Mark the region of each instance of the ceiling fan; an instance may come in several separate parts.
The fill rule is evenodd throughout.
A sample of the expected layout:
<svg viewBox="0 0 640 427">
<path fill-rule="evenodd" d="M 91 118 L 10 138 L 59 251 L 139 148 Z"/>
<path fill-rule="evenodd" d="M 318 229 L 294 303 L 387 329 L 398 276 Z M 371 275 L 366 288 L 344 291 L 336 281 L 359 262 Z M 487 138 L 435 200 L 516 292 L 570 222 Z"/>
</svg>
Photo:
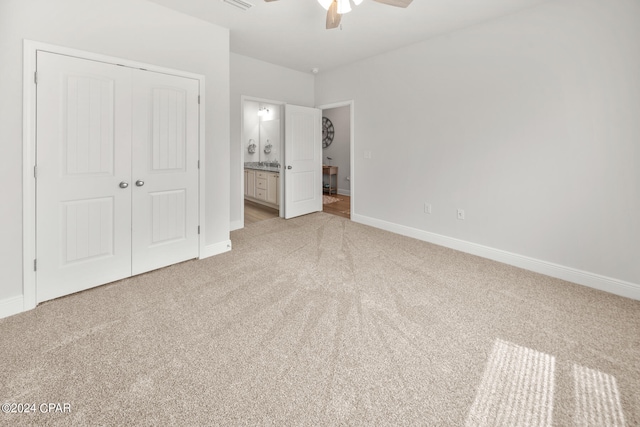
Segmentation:
<svg viewBox="0 0 640 427">
<path fill-rule="evenodd" d="M 342 15 L 351 11 L 351 6 L 350 2 L 352 1 L 356 6 L 362 3 L 363 0 L 318 0 L 319 3 L 327 10 L 326 29 L 331 29 L 336 28 L 340 25 L 341 17 Z M 411 4 L 412 0 L 373 0 L 381 3 L 398 7 L 406 8 Z M 276 1 L 278 0 L 265 0 L 267 2 Z"/>
</svg>

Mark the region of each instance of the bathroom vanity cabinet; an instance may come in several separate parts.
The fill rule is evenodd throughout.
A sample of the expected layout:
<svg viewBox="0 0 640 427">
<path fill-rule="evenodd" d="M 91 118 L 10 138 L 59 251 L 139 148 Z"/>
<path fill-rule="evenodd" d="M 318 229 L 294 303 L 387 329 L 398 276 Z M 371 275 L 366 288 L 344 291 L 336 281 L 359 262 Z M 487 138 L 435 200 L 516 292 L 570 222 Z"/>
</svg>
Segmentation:
<svg viewBox="0 0 640 427">
<path fill-rule="evenodd" d="M 245 198 L 254 202 L 278 209 L 279 207 L 279 172 L 274 172 L 249 169 L 245 169 Z"/>
<path fill-rule="evenodd" d="M 255 197 L 255 170 L 245 169 L 244 173 L 245 175 L 244 180 L 244 184 L 245 188 L 244 193 L 245 197 Z"/>
</svg>

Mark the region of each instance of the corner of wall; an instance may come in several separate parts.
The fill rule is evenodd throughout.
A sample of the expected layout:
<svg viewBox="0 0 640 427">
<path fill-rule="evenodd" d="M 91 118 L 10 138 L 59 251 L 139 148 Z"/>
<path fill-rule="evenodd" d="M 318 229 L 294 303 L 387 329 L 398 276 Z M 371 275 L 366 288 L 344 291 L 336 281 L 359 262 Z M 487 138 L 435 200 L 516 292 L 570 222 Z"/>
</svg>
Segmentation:
<svg viewBox="0 0 640 427">
<path fill-rule="evenodd" d="M 0 300 L 0 319 L 4 318 L 26 311 L 24 307 L 24 300 L 23 296 L 18 296 Z"/>
</svg>

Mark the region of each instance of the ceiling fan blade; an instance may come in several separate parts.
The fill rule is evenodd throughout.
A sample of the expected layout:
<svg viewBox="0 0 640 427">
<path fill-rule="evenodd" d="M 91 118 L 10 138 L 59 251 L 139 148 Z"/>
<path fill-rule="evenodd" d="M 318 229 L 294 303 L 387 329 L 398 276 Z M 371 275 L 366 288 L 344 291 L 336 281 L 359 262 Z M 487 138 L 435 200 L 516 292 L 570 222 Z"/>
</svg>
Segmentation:
<svg viewBox="0 0 640 427">
<path fill-rule="evenodd" d="M 327 12 L 326 25 L 326 29 L 331 29 L 336 28 L 339 26 L 341 19 L 341 15 L 337 11 L 338 4 L 336 0 L 334 0 L 329 8 Z"/>
<path fill-rule="evenodd" d="M 404 8 L 408 7 L 411 4 L 412 0 L 374 0 L 377 1 L 377 2 L 393 6 Z"/>
<path fill-rule="evenodd" d="M 263 1 L 268 2 L 276 1 L 278 0 L 265 0 Z"/>
</svg>

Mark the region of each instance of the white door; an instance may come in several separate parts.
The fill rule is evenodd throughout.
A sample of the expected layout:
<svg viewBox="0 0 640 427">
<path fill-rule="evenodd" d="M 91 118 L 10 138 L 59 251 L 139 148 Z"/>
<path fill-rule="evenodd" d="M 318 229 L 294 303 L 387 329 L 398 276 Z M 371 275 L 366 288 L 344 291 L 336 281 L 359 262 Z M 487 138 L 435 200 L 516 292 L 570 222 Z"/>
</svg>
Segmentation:
<svg viewBox="0 0 640 427">
<path fill-rule="evenodd" d="M 198 184 L 197 175 L 197 131 L 193 131 L 192 109 L 197 109 L 197 82 L 195 99 L 192 93 L 192 80 L 186 79 L 182 87 L 168 76 L 120 66 L 38 51 L 37 121 L 36 240 L 37 261 L 36 297 L 39 302 L 76 292 L 186 259 L 196 257 L 198 248 L 197 225 Z M 175 182 L 168 185 L 167 174 L 175 178 Z"/>
<path fill-rule="evenodd" d="M 131 129 L 131 79 L 129 70 L 121 67 L 54 54 L 38 52 L 37 123 L 37 220 L 37 301 L 44 301 L 129 276 L 131 272 L 131 187 L 121 188 L 120 183 L 129 183 L 131 174 L 130 139 Z"/>
<path fill-rule="evenodd" d="M 285 218 L 287 219 L 322 210 L 322 157 L 321 134 L 321 110 L 313 108 L 290 105 L 285 105 L 285 182 Z"/>
<path fill-rule="evenodd" d="M 133 91 L 132 188 L 133 208 L 132 237 L 132 274 L 138 274 L 175 263 L 198 257 L 198 102 L 199 84 L 197 80 L 133 69 Z"/>
</svg>

